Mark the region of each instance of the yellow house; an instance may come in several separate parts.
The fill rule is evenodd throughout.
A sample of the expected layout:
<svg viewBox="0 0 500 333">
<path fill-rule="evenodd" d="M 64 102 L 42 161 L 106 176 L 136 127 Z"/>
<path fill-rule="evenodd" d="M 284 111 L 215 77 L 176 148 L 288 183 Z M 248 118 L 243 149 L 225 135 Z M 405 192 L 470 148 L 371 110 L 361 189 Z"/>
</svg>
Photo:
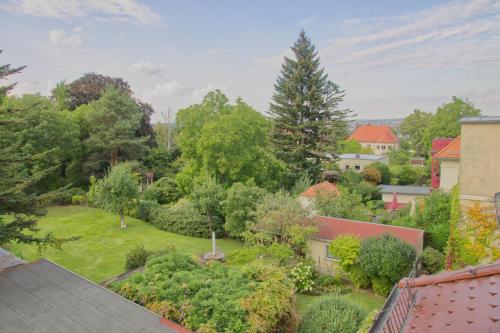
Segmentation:
<svg viewBox="0 0 500 333">
<path fill-rule="evenodd" d="M 342 154 L 338 155 L 339 160 L 338 163 L 340 170 L 344 171 L 345 170 L 352 170 L 358 172 L 363 172 L 364 167 L 372 163 L 379 162 L 384 164 L 388 164 L 388 157 L 383 155 L 367 154 L 345 153 L 347 154 Z"/>
<path fill-rule="evenodd" d="M 355 129 L 348 138 L 348 140 L 356 141 L 364 148 L 371 148 L 376 155 L 386 155 L 391 151 L 399 148 L 399 140 L 398 138 L 391 129 L 390 126 L 384 125 L 379 125 L 365 124 L 367 125 L 362 125 Z"/>
<path fill-rule="evenodd" d="M 439 161 L 440 170 L 439 177 L 439 189 L 448 192 L 458 183 L 460 165 L 461 151 L 461 137 L 459 136 L 452 141 L 441 150 L 432 156 L 433 159 Z"/>
</svg>

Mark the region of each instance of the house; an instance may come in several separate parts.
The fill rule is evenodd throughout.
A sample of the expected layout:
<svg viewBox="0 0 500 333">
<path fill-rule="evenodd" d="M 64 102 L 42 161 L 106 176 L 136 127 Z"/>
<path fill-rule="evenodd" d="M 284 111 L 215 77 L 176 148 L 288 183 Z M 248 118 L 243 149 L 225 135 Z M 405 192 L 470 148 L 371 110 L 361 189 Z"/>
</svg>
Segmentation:
<svg viewBox="0 0 500 333">
<path fill-rule="evenodd" d="M 338 155 L 339 160 L 338 163 L 340 170 L 352 170 L 357 172 L 361 172 L 364 168 L 366 166 L 373 163 L 378 162 L 385 164 L 388 164 L 388 157 L 383 155 L 367 154 L 363 154 L 348 153 Z"/>
<path fill-rule="evenodd" d="M 460 154 L 461 138 L 460 136 L 450 141 L 445 147 L 444 147 L 432 156 L 433 161 L 438 161 L 439 171 L 438 175 L 433 169 L 433 177 L 439 177 L 439 181 L 433 181 L 433 186 L 444 191 L 449 192 L 458 181 L 461 152 Z"/>
<path fill-rule="evenodd" d="M 299 196 L 298 200 L 304 208 L 309 208 L 313 207 L 314 203 L 314 199 L 319 195 L 340 195 L 340 192 L 336 185 L 327 181 L 323 181 L 323 182 L 313 185 L 309 187 L 303 192 Z"/>
<path fill-rule="evenodd" d="M 324 273 L 333 273 L 337 268 L 337 259 L 329 253 L 328 248 L 329 244 L 336 238 L 341 235 L 351 234 L 359 237 L 362 239 L 379 236 L 385 233 L 388 233 L 399 239 L 408 243 L 413 246 L 418 254 L 423 250 L 424 232 L 425 231 L 421 230 L 382 224 L 358 221 L 338 218 L 318 216 L 313 216 L 313 223 L 318 229 L 316 233 L 310 237 L 308 243 L 310 256 L 315 262 L 318 269 Z"/>
<path fill-rule="evenodd" d="M 411 202 L 415 203 L 419 199 L 421 199 L 429 195 L 431 191 L 431 187 L 419 186 L 395 185 L 379 185 L 378 187 L 382 195 L 382 199 L 387 210 L 393 209 L 395 195 L 396 197 L 396 203 L 397 209 L 402 208 L 406 206 Z"/>
<path fill-rule="evenodd" d="M 352 133 L 347 139 L 356 141 L 361 144 L 362 147 L 372 149 L 376 155 L 385 155 L 391 151 L 399 148 L 399 140 L 398 138 L 391 129 L 390 126 L 384 125 L 379 125 L 365 124 L 367 125 L 362 125 L 355 129 Z"/>
<path fill-rule="evenodd" d="M 462 270 L 442 272 L 436 275 L 402 279 L 389 296 L 382 310 L 378 315 L 369 332 L 374 333 L 415 333 L 419 332 L 436 333 L 457 333 L 461 332 L 486 333 L 495 333 L 500 332 L 500 260 L 492 264 L 466 268 Z"/>
<path fill-rule="evenodd" d="M 23 261 L 0 248 L 0 332 L 136 332 L 189 333 L 190 331 L 170 321 L 165 319 L 141 306 L 54 263 L 44 259 L 29 263 Z"/>
</svg>

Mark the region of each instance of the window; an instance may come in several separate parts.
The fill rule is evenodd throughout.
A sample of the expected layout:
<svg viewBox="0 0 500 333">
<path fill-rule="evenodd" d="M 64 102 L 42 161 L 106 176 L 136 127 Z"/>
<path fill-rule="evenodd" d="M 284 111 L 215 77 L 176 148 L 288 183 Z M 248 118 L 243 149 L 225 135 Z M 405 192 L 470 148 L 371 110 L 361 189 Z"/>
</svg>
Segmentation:
<svg viewBox="0 0 500 333">
<path fill-rule="evenodd" d="M 345 168 L 347 170 L 349 170 L 350 166 L 348 165 L 346 165 Z"/>
<path fill-rule="evenodd" d="M 354 169 L 355 167 L 355 170 L 360 170 L 360 166 L 359 165 L 355 165 Z"/>
<path fill-rule="evenodd" d="M 377 145 L 377 149 L 380 149 L 380 145 Z"/>
<path fill-rule="evenodd" d="M 382 150 L 386 150 L 386 146 L 384 145 L 382 145 Z"/>
<path fill-rule="evenodd" d="M 371 145 L 369 144 L 366 146 L 369 148 L 371 148 Z"/>
<path fill-rule="evenodd" d="M 340 261 L 340 258 L 337 257 L 330 253 L 329 249 L 329 245 L 327 245 L 325 246 L 326 254 L 326 258 L 334 261 Z"/>
</svg>

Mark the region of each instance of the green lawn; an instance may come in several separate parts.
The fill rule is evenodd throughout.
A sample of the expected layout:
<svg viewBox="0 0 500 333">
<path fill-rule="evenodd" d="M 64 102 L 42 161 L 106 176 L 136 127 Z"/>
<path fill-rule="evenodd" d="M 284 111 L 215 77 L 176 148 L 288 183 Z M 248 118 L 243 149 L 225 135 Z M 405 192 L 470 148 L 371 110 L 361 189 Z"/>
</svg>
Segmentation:
<svg viewBox="0 0 500 333">
<path fill-rule="evenodd" d="M 369 311 L 382 308 L 385 301 L 385 298 L 366 290 L 358 290 L 354 289 L 352 292 L 346 295 L 342 296 L 350 301 L 359 305 L 365 308 Z M 301 294 L 297 294 L 297 310 L 302 317 L 307 311 L 310 306 L 319 300 L 323 296 L 312 296 Z"/>
<path fill-rule="evenodd" d="M 129 249 L 139 244 L 143 244 L 149 250 L 157 250 L 173 245 L 180 252 L 196 256 L 211 249 L 211 240 L 189 237 L 162 231 L 142 221 L 127 217 L 126 221 L 128 225 L 128 229 L 120 229 L 118 216 L 111 214 L 99 209 L 79 206 L 66 206 L 62 207 L 50 207 L 47 215 L 38 222 L 42 232 L 53 232 L 54 236 L 62 237 L 81 236 L 79 240 L 65 244 L 62 251 L 49 248 L 41 255 L 95 282 L 101 282 L 124 272 L 125 255 Z M 7 249 L 29 261 L 39 258 L 36 247 L 18 244 L 12 244 Z M 242 247 L 242 243 L 234 240 L 222 239 L 217 241 L 217 247 L 227 254 Z"/>
</svg>

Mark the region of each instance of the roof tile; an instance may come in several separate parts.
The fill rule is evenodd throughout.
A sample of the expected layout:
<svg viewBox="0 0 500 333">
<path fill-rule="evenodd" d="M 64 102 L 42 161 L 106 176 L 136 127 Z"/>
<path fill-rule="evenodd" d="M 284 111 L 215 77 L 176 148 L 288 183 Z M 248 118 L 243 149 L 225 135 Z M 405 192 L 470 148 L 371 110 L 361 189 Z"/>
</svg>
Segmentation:
<svg viewBox="0 0 500 333">
<path fill-rule="evenodd" d="M 460 136 L 459 136 L 452 141 L 441 150 L 437 152 L 437 153 L 433 155 L 433 158 L 438 159 L 459 159 L 460 157 L 460 145 L 461 141 Z"/>
<path fill-rule="evenodd" d="M 360 126 L 354 130 L 352 134 L 348 138 L 348 140 L 352 140 L 360 142 L 381 143 L 396 143 L 399 141 L 397 136 L 393 133 L 390 127 L 386 125 L 374 125 L 368 124 Z"/>
<path fill-rule="evenodd" d="M 315 197 L 319 194 L 331 194 L 333 193 L 338 195 L 341 193 L 340 192 L 336 185 L 326 181 L 319 183 L 311 186 L 301 193 L 300 196 L 309 197 Z"/>
</svg>

